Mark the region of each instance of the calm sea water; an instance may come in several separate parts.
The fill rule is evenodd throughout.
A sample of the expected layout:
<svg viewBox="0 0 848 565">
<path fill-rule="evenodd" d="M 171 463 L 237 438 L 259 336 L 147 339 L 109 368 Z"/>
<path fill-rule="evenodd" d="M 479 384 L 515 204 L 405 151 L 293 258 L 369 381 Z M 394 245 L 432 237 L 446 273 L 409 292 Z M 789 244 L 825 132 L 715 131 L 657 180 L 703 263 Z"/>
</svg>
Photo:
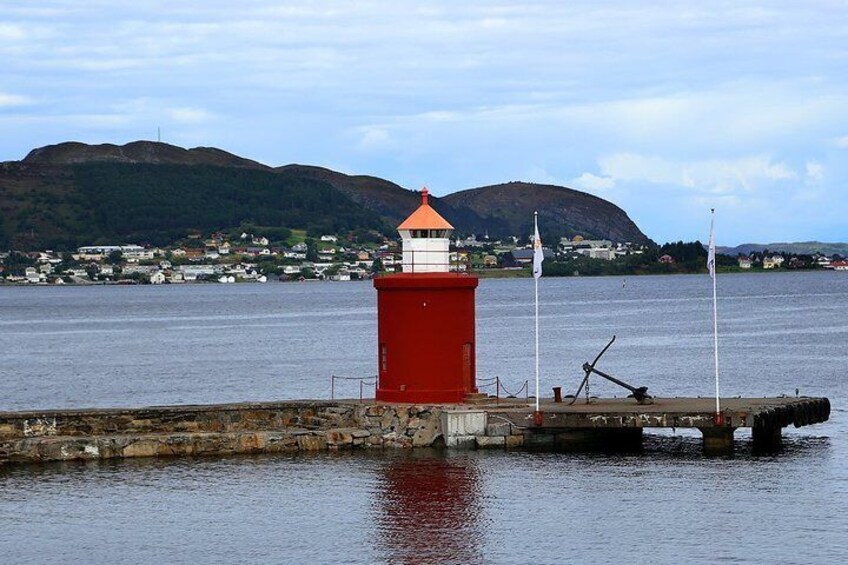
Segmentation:
<svg viewBox="0 0 848 565">
<path fill-rule="evenodd" d="M 740 430 L 735 458 L 703 458 L 697 434 L 668 432 L 648 436 L 644 454 L 615 456 L 505 452 L 446 453 L 435 451 L 303 455 L 63 464 L 0 468 L 0 563 L 301 563 L 561 563 L 842 563 L 848 555 L 848 315 L 848 277 L 838 272 L 724 276 L 719 279 L 720 354 L 722 395 L 820 395 L 830 397 L 834 410 L 829 423 L 787 432 L 784 452 L 771 456 L 750 456 L 750 435 Z M 45 288 L 0 287 L 0 409 L 127 406 L 329 397 L 329 375 L 360 376 L 374 374 L 376 362 L 375 292 L 369 283 L 305 283 L 301 284 Z M 541 279 L 542 386 L 575 389 L 582 375 L 580 369 L 615 333 L 617 340 L 598 367 L 661 396 L 713 394 L 711 286 L 707 276 Z M 533 374 L 532 280 L 482 280 L 477 296 L 478 378 L 498 376 L 515 391 Z M 615 387 L 594 383 L 593 394 L 621 394 Z M 359 385 L 349 384 L 343 395 L 356 397 Z"/>
</svg>

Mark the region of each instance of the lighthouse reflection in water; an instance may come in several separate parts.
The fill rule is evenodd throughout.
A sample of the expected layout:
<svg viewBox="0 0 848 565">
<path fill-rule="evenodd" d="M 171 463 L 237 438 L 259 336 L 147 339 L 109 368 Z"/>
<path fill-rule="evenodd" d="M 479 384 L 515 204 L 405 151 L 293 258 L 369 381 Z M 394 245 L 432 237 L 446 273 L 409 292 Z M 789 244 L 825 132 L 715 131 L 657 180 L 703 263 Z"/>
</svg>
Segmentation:
<svg viewBox="0 0 848 565">
<path fill-rule="evenodd" d="M 479 562 L 481 558 L 482 524 L 482 505 L 479 499 L 480 475 L 476 460 L 469 457 L 450 457 L 437 451 L 422 450 L 387 458 L 382 469 L 377 492 L 373 501 L 378 537 L 376 545 L 384 561 L 390 563 L 419 563 L 424 562 L 457 563 Z"/>
</svg>

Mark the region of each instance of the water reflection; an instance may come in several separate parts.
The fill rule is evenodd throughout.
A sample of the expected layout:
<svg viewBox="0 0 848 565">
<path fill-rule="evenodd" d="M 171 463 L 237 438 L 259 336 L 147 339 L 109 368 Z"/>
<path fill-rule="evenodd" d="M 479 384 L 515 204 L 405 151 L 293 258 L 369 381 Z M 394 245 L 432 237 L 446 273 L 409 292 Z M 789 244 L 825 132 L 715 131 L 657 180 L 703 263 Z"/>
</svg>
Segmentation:
<svg viewBox="0 0 848 565">
<path fill-rule="evenodd" d="M 442 452 L 424 450 L 388 458 L 379 473 L 378 488 L 373 506 L 377 524 L 377 547 L 384 562 L 397 563 L 473 563 L 482 561 L 482 536 L 480 490 L 480 473 L 477 460 L 462 456 L 450 456 Z"/>
</svg>

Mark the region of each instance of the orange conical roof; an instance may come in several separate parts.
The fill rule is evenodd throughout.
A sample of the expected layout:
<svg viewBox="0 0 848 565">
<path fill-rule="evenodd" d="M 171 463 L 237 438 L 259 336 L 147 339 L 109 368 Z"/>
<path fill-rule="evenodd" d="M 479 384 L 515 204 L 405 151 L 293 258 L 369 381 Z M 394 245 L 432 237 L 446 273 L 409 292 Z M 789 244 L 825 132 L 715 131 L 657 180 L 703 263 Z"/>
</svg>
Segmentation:
<svg viewBox="0 0 848 565">
<path fill-rule="evenodd" d="M 452 230 L 455 228 L 449 223 L 430 206 L 428 202 L 429 191 L 425 186 L 421 192 L 422 198 L 422 204 L 396 228 L 400 230 L 427 229 L 445 229 Z"/>
</svg>

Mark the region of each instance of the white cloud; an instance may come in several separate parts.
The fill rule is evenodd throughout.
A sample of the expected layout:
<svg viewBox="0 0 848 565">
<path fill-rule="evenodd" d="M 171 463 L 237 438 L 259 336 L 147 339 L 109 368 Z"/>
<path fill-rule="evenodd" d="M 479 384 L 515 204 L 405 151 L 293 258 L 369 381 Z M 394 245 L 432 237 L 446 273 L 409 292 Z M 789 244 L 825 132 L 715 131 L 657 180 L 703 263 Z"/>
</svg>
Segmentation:
<svg viewBox="0 0 848 565">
<path fill-rule="evenodd" d="M 25 39 L 27 35 L 24 29 L 19 25 L 13 25 L 0 23 L 0 40 L 7 41 L 17 41 Z"/>
<path fill-rule="evenodd" d="M 91 127 L 95 129 L 102 129 L 113 130 L 118 127 L 125 126 L 129 121 L 128 117 L 116 114 L 79 114 L 63 116 L 59 119 L 69 124 L 73 124 L 75 128 L 86 127 Z"/>
<path fill-rule="evenodd" d="M 560 180 L 548 171 L 545 167 L 539 166 L 531 166 L 520 179 L 539 184 L 559 185 L 563 184 Z"/>
<path fill-rule="evenodd" d="M 32 104 L 34 101 L 30 98 L 26 96 L 12 94 L 0 92 L 0 107 L 4 107 L 23 106 Z"/>
<path fill-rule="evenodd" d="M 123 100 L 112 105 L 113 110 L 120 113 L 135 114 L 145 114 L 155 110 L 158 106 L 157 102 L 152 98 L 148 97 L 144 97 L 125 100 Z"/>
<path fill-rule="evenodd" d="M 808 161 L 806 164 L 806 177 L 809 182 L 817 183 L 821 181 L 824 175 L 824 166 L 820 162 L 814 161 Z"/>
<path fill-rule="evenodd" d="M 753 156 L 730 159 L 712 159 L 693 161 L 677 161 L 631 153 L 620 153 L 601 157 L 598 161 L 600 177 L 588 172 L 577 178 L 592 182 L 600 179 L 611 185 L 629 182 L 646 182 L 651 184 L 682 187 L 696 192 L 706 192 L 714 194 L 732 193 L 741 189 L 752 191 L 776 181 L 791 180 L 799 176 L 784 163 L 776 162 L 765 156 Z"/>
<path fill-rule="evenodd" d="M 358 145 L 359 149 L 366 151 L 371 151 L 383 149 L 391 145 L 391 137 L 388 130 L 379 126 L 369 126 L 360 129 L 361 136 Z"/>
<path fill-rule="evenodd" d="M 598 176 L 591 173 L 585 172 L 571 181 L 571 185 L 575 188 L 596 193 L 603 192 L 615 187 L 615 179 L 608 176 Z"/>
<path fill-rule="evenodd" d="M 202 108 L 188 107 L 183 107 L 179 108 L 171 108 L 166 110 L 166 113 L 170 118 L 179 123 L 190 124 L 194 124 L 203 123 L 211 120 L 214 116 L 210 113 Z"/>
<path fill-rule="evenodd" d="M 839 138 L 835 141 L 837 147 L 842 148 L 848 148 L 848 136 L 844 136 Z"/>
<path fill-rule="evenodd" d="M 431 111 L 420 114 L 420 118 L 427 121 L 438 122 L 455 122 L 460 121 L 463 117 L 461 113 L 452 111 Z"/>
</svg>

